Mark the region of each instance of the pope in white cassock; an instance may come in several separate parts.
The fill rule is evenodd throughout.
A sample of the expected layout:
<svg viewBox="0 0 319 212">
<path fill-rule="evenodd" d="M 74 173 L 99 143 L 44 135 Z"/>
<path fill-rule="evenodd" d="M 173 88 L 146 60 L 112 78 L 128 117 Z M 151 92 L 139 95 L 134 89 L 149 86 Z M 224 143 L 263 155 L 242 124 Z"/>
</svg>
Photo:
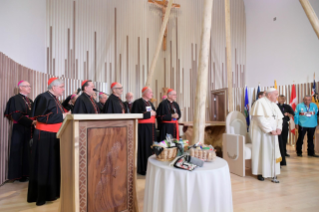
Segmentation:
<svg viewBox="0 0 319 212">
<path fill-rule="evenodd" d="M 258 180 L 262 181 L 266 178 L 270 177 L 274 177 L 274 163 L 276 168 L 275 173 L 276 175 L 280 174 L 280 166 L 281 156 L 278 141 L 278 137 L 281 133 L 282 127 L 282 120 L 283 116 L 279 108 L 276 103 L 275 104 L 278 94 L 278 90 L 271 88 L 266 91 L 266 96 L 262 98 L 257 100 L 254 104 L 251 110 L 251 125 L 250 129 L 252 144 L 252 174 L 257 176 Z M 275 158 L 274 155 L 274 142 L 275 144 Z M 276 160 L 276 163 L 273 162 Z"/>
</svg>

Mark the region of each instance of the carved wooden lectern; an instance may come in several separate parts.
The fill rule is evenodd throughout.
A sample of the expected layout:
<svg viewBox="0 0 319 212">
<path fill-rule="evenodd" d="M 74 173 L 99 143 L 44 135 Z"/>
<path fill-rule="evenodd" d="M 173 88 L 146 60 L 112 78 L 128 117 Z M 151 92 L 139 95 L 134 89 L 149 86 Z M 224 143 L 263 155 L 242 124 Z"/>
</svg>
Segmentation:
<svg viewBox="0 0 319 212">
<path fill-rule="evenodd" d="M 60 212 L 108 212 L 119 211 L 132 212 L 138 211 L 135 183 L 136 182 L 135 167 L 138 119 L 142 118 L 142 114 L 105 114 L 101 115 L 95 114 L 76 114 L 67 116 L 56 137 L 60 138 L 61 172 L 61 198 Z"/>
</svg>

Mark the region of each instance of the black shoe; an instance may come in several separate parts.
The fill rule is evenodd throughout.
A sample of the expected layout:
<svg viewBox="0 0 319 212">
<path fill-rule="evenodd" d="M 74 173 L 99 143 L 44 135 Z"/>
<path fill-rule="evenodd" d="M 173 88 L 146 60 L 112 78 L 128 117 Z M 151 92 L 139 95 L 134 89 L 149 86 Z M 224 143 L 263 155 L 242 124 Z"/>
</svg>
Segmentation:
<svg viewBox="0 0 319 212">
<path fill-rule="evenodd" d="M 18 182 L 24 182 L 28 181 L 28 178 L 24 176 L 18 180 L 20 181 Z"/>
<path fill-rule="evenodd" d="M 285 155 L 286 157 L 290 157 L 290 155 L 286 153 Z"/>
<path fill-rule="evenodd" d="M 45 201 L 41 201 L 36 203 L 37 206 L 41 206 L 45 204 L 47 202 Z"/>
<path fill-rule="evenodd" d="M 263 179 L 262 175 L 257 175 L 257 179 L 261 181 L 264 181 L 264 177 Z"/>
<path fill-rule="evenodd" d="M 297 153 L 298 158 L 299 157 L 302 157 L 302 153 Z"/>
<path fill-rule="evenodd" d="M 319 155 L 313 154 L 314 155 L 309 155 L 307 156 L 313 157 L 317 157 L 318 159 Z"/>
</svg>

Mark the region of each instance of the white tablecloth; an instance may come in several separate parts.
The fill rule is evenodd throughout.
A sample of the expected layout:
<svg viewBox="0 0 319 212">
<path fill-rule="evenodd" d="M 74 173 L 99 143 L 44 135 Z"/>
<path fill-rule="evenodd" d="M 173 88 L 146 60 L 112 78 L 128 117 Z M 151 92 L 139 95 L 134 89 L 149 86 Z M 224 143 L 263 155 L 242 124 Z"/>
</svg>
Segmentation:
<svg viewBox="0 0 319 212">
<path fill-rule="evenodd" d="M 148 162 L 144 200 L 144 212 L 225 212 L 229 212 L 233 211 L 232 194 L 229 168 L 227 162 L 219 157 L 218 156 L 214 162 L 205 162 L 203 167 L 198 167 L 192 171 L 183 170 L 168 166 L 169 162 L 163 162 L 156 160 L 154 155 L 149 158 Z"/>
</svg>

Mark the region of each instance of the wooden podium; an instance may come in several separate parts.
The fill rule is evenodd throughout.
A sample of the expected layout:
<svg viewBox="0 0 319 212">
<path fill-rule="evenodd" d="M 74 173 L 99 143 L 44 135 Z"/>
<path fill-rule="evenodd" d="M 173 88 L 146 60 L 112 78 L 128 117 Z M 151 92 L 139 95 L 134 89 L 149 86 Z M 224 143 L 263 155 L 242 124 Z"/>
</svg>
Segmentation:
<svg viewBox="0 0 319 212">
<path fill-rule="evenodd" d="M 137 142 L 137 135 L 138 119 L 142 118 L 142 114 L 74 114 L 66 117 L 57 135 L 60 140 L 61 178 L 60 212 L 105 212 L 122 211 L 129 212 L 138 211 L 138 207 L 136 193 L 136 172 L 135 165 Z"/>
</svg>

